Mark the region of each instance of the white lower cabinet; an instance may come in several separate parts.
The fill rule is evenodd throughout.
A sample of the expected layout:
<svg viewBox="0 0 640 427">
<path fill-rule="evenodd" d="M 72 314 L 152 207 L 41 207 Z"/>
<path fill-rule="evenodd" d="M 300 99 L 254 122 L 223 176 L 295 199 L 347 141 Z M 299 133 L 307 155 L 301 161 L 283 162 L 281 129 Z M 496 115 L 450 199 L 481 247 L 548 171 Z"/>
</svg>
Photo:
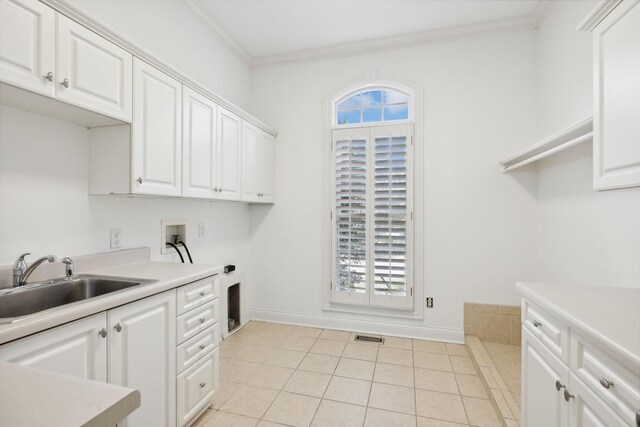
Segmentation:
<svg viewBox="0 0 640 427">
<path fill-rule="evenodd" d="M 218 371 L 219 373 L 219 349 L 216 347 L 213 351 L 177 376 L 177 390 L 178 394 L 177 405 L 177 421 L 180 426 L 187 424 L 193 418 L 206 406 L 210 404 L 214 391 L 218 388 L 219 382 Z"/>
<path fill-rule="evenodd" d="M 0 346 L 0 360 L 13 363 L 82 378 L 105 382 L 107 381 L 107 314 L 103 312 L 50 330 L 41 332 L 13 342 Z"/>
<path fill-rule="evenodd" d="M 557 348 L 551 340 L 541 340 L 547 335 L 539 334 L 539 329 L 549 325 L 540 321 L 530 322 L 523 316 L 522 332 L 521 427 L 616 427 L 640 425 L 635 411 L 640 411 L 640 394 L 638 390 L 639 375 L 621 366 L 591 346 L 589 342 L 572 331 L 571 324 L 567 325 L 568 339 L 572 343 L 568 351 L 572 356 L 565 361 L 556 356 Z M 524 310 L 532 304 L 524 299 L 523 304 Z M 558 325 L 553 325 L 556 331 Z"/>
<path fill-rule="evenodd" d="M 112 336 L 109 342 L 109 383 L 137 389 L 141 392 L 141 406 L 124 420 L 119 426 L 173 426 L 175 418 L 175 389 L 174 384 L 175 372 L 175 291 L 169 291 L 108 311 L 109 330 Z"/>
</svg>

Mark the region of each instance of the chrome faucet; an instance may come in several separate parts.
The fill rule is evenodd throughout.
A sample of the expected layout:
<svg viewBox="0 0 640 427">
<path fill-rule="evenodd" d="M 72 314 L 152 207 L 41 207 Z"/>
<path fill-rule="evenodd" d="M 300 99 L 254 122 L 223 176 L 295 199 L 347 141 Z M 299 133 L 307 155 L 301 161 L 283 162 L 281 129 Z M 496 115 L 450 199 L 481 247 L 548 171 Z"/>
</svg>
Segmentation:
<svg viewBox="0 0 640 427">
<path fill-rule="evenodd" d="M 63 257 L 65 258 L 62 258 L 61 262 L 65 264 L 65 280 L 71 280 L 74 274 L 74 264 L 72 259 L 68 257 Z"/>
<path fill-rule="evenodd" d="M 50 255 L 40 258 L 27 267 L 25 257 L 31 253 L 24 253 L 17 259 L 13 266 L 13 286 L 16 287 L 23 286 L 27 284 L 27 279 L 39 265 L 46 261 L 52 263 L 57 260 L 56 256 Z"/>
</svg>

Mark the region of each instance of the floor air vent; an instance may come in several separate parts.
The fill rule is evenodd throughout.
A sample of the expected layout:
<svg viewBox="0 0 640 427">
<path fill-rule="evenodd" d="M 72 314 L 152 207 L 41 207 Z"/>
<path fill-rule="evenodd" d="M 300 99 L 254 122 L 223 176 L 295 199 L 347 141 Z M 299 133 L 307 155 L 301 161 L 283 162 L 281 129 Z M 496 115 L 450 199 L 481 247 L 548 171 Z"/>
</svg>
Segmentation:
<svg viewBox="0 0 640 427">
<path fill-rule="evenodd" d="M 373 336 L 361 335 L 356 335 L 353 341 L 371 342 L 383 344 L 384 342 L 384 338 L 377 337 Z"/>
</svg>

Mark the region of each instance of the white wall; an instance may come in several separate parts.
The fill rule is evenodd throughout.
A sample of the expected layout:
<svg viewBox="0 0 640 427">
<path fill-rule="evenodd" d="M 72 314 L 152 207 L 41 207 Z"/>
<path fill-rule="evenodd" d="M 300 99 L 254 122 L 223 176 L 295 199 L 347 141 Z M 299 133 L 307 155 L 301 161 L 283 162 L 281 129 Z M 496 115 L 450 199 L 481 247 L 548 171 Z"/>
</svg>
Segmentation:
<svg viewBox="0 0 640 427">
<path fill-rule="evenodd" d="M 537 276 L 539 280 L 562 283 L 611 286 L 640 287 L 640 188 L 598 192 L 592 189 L 592 158 L 591 145 L 587 144 L 550 158 L 540 164 L 538 178 L 538 237 Z M 539 124 L 541 138 L 592 115 L 592 44 L 591 33 L 576 31 L 576 26 L 597 3 L 593 1 L 560 2 L 556 3 L 539 31 L 538 59 L 539 81 Z"/>
<path fill-rule="evenodd" d="M 145 0 L 126 0 L 115 1 L 93 0 L 62 0 L 94 18 L 127 39 L 144 48 L 164 62 L 245 110 L 248 105 L 250 86 L 250 70 L 239 58 L 222 44 L 184 9 L 176 1 L 170 0 L 155 1 Z"/>
<path fill-rule="evenodd" d="M 187 241 L 195 262 L 213 264 L 236 263 L 240 269 L 249 265 L 250 219 L 248 205 L 239 203 L 88 195 L 89 137 L 87 128 L 0 105 L 0 265 L 10 265 L 21 252 L 33 252 L 31 259 L 49 253 L 64 256 L 82 255 L 110 250 L 110 228 L 122 228 L 121 245 L 125 248 L 150 246 L 152 259 L 179 261 L 177 255 L 160 255 L 160 220 L 165 219 L 188 219 Z M 205 222 L 206 237 L 198 238 L 198 225 Z"/>
<path fill-rule="evenodd" d="M 380 53 L 256 70 L 252 78 L 252 111 L 279 130 L 277 143 L 276 204 L 272 207 L 252 208 L 252 247 L 254 267 L 252 308 L 257 316 L 335 325 L 336 319 L 371 320 L 378 325 L 358 324 L 362 328 L 383 328 L 390 324 L 400 325 L 396 332 L 434 336 L 443 331 L 450 332 L 449 337 L 459 337 L 463 324 L 463 301 L 517 305 L 518 299 L 514 286 L 516 280 L 535 278 L 535 174 L 521 174 L 516 180 L 499 172 L 498 160 L 535 136 L 536 85 L 536 33 L 527 31 Z M 321 249 L 323 222 L 330 217 L 321 209 L 323 175 L 329 172 L 329 164 L 322 164 L 323 138 L 328 119 L 323 116 L 325 99 L 339 87 L 370 72 L 381 72 L 412 81 L 423 88 L 424 134 L 424 157 L 416 162 L 424 167 L 425 257 L 425 279 L 423 284 L 426 295 L 434 297 L 435 308 L 426 310 L 426 320 L 417 321 L 338 314 L 321 310 L 321 289 L 330 283 L 321 283 L 321 257 L 331 255 Z"/>
</svg>

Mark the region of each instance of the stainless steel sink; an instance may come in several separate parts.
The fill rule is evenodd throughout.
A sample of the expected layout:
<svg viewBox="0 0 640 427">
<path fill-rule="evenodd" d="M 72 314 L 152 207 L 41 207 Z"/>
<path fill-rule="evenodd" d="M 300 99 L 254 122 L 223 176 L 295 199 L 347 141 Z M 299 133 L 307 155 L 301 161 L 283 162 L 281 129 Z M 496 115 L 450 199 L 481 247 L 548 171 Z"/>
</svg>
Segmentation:
<svg viewBox="0 0 640 427">
<path fill-rule="evenodd" d="M 50 310 L 62 308 L 75 303 L 129 289 L 133 287 L 155 283 L 157 280 L 135 279 L 83 274 L 74 276 L 71 280 L 59 279 L 27 285 L 22 287 L 13 288 L 0 291 L 0 323 L 9 323 L 17 321 L 27 316 Z"/>
</svg>

